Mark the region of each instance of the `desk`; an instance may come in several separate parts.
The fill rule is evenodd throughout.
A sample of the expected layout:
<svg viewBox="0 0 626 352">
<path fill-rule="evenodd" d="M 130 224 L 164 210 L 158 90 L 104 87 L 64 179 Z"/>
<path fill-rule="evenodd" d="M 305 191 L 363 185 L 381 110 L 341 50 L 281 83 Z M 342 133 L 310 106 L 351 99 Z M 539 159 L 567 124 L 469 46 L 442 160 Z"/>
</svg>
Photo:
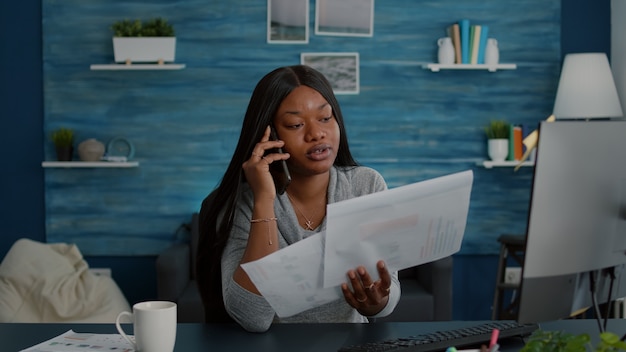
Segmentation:
<svg viewBox="0 0 626 352">
<path fill-rule="evenodd" d="M 279 324 L 272 326 L 267 333 L 248 333 L 236 325 L 194 324 L 178 324 L 175 352 L 214 351 L 244 352 L 255 351 L 288 351 L 333 352 L 345 345 L 402 337 L 423 333 L 475 325 L 482 322 L 453 321 L 449 322 L 418 322 L 351 324 Z M 1 323 L 0 328 L 0 350 L 5 351 L 17 351 L 37 344 L 61 334 L 71 329 L 77 332 L 89 332 L 105 334 L 117 333 L 114 324 L 55 324 Z M 594 339 L 599 334 L 596 320 L 583 320 L 577 319 L 540 324 L 543 330 L 559 330 L 576 334 L 588 331 Z M 616 333 L 621 336 L 626 330 L 626 320 L 614 319 L 608 323 L 608 330 Z M 524 345 L 521 339 L 502 341 L 502 351 L 517 351 Z M 126 325 L 127 331 L 132 331 L 132 326 Z"/>
</svg>

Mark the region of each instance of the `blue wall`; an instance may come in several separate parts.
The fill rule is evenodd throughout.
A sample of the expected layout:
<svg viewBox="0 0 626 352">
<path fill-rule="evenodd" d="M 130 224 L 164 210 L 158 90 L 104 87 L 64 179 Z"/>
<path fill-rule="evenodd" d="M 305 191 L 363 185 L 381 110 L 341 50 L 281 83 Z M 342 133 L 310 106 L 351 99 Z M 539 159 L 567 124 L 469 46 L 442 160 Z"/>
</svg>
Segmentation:
<svg viewBox="0 0 626 352">
<path fill-rule="evenodd" d="M 37 1 L 2 3 L 0 8 L 3 30 L 1 65 L 2 89 L 0 109 L 5 129 L 12 131 L 2 142 L 8 159 L 0 178 L 1 212 L 0 257 L 18 237 L 27 237 L 43 241 L 53 234 L 83 233 L 92 229 L 82 215 L 63 231 L 54 232 L 59 218 L 98 212 L 105 233 L 143 237 L 147 231 L 133 229 L 150 228 L 150 235 L 168 242 L 181 222 L 186 221 L 204 194 L 217 182 L 215 178 L 231 147 L 247 97 L 258 77 L 274 66 L 295 63 L 300 51 L 360 51 L 362 94 L 339 98 L 350 124 L 351 128 L 351 141 L 358 159 L 381 170 L 392 186 L 472 167 L 473 161 L 484 157 L 484 146 L 479 136 L 480 125 L 490 118 L 475 111 L 504 111 L 513 122 L 534 121 L 550 112 L 561 54 L 580 51 L 609 51 L 609 1 L 564 1 L 560 14 L 551 8 L 532 18 L 562 20 L 560 28 L 548 24 L 532 30 L 491 30 L 501 43 L 502 61 L 519 63 L 519 70 L 493 74 L 472 72 L 435 74 L 420 69 L 415 62 L 435 59 L 433 41 L 448 22 L 464 17 L 461 4 L 448 5 L 459 10 L 439 12 L 437 18 L 403 22 L 398 9 L 417 6 L 415 2 L 391 1 L 376 3 L 375 37 L 353 39 L 312 37 L 309 45 L 278 47 L 264 44 L 264 6 L 241 1 L 242 11 L 218 3 L 202 4 L 191 1 L 169 14 L 180 33 L 192 33 L 186 39 L 181 35 L 177 61 L 188 64 L 184 71 L 141 73 L 105 73 L 87 70 L 89 64 L 110 61 L 110 46 L 105 28 L 117 16 L 111 9 L 133 13 L 137 8 L 121 2 L 104 12 L 95 1 L 85 8 L 68 1 L 68 10 L 84 20 L 81 31 L 66 27 L 64 4 L 44 1 L 44 15 L 53 14 L 43 25 L 45 42 L 41 36 L 42 8 Z M 465 253 L 455 257 L 455 319 L 479 319 L 488 318 L 495 275 L 495 236 L 504 231 L 523 232 L 531 172 L 513 174 L 511 170 L 487 170 L 475 168 L 479 182 L 475 186 L 467 233 L 476 246 L 464 249 Z M 45 177 L 39 162 L 53 157 L 45 134 L 51 127 L 72 122 L 84 137 L 94 136 L 105 140 L 121 133 L 134 133 L 141 167 L 134 170 L 45 170 Z M 154 257 L 101 253 L 87 258 L 92 266 L 110 266 L 130 302 L 154 297 Z M 142 190 L 148 182 L 153 187 L 168 186 L 161 198 L 139 201 L 140 205 L 155 204 L 160 219 L 151 226 L 137 225 L 156 220 L 136 210 L 113 212 L 105 202 L 93 202 L 91 191 L 101 192 L 106 180 L 117 181 L 104 189 L 114 194 L 112 203 L 123 199 L 128 190 Z M 368 141 L 379 137 L 381 122 L 367 116 L 370 109 L 395 124 L 405 123 L 412 128 L 397 135 L 385 129 L 386 148 L 371 148 Z M 151 84 L 147 91 L 159 98 L 164 90 L 175 88 L 177 98 L 168 100 L 167 114 L 144 104 L 148 117 L 137 113 L 144 102 L 161 101 L 144 96 L 145 87 L 138 82 Z M 73 204 L 55 193 L 79 182 L 89 202 Z M 477 21 L 496 23 L 495 28 L 519 28 L 524 19 L 501 19 L 480 10 Z M 544 30 L 550 32 L 528 39 L 531 47 L 547 45 L 548 56 L 534 57 L 534 50 L 521 50 L 520 37 Z M 536 83 L 524 83 L 511 92 L 511 83 L 522 75 L 553 80 L 536 91 L 524 92 L 524 88 L 537 88 Z M 170 139 L 195 140 L 199 145 L 178 144 L 176 151 L 165 153 L 155 142 Z M 410 152 L 389 163 L 393 143 L 413 141 Z M 490 185 L 516 191 L 487 201 L 474 196 L 495 192 L 486 186 Z M 55 42 L 63 35 L 77 48 L 71 55 Z M 451 86 L 458 88 L 466 99 L 446 100 Z M 226 42 L 237 42 L 222 36 L 243 34 L 247 38 L 243 43 L 226 46 Z M 414 17 L 425 16 L 423 12 L 434 11 L 430 2 L 422 2 Z M 519 105 L 518 95 L 538 95 L 532 104 Z M 190 132 L 189 123 L 199 126 L 205 116 L 208 127 L 198 133 Z M 207 160 L 202 151 L 219 149 L 218 158 Z M 6 37 L 13 27 L 23 28 L 20 38 Z M 229 17 L 236 13 L 254 18 L 252 27 L 238 17 Z M 494 224 L 491 216 L 500 205 L 507 205 Z M 379 84 L 381 77 L 395 77 L 396 82 L 387 86 Z M 133 99 L 120 99 L 120 88 L 134 93 Z M 229 96 L 223 105 L 210 100 L 221 94 Z M 538 43 L 546 37 L 562 41 L 558 43 Z M 406 40 L 396 43 L 383 43 L 399 36 Z M 194 17 L 188 7 L 203 8 Z M 212 44 L 203 50 L 196 49 L 197 43 Z M 498 96 L 497 101 L 485 102 L 484 97 Z M 58 198 L 62 209 L 49 205 Z M 442 154 L 430 145 L 444 145 Z M 111 105 L 117 108 L 107 112 L 101 107 Z M 374 42 L 389 50 L 375 50 Z M 6 55 L 7 49 L 17 50 L 16 54 Z M 149 137 L 145 129 L 157 132 Z M 503 221 L 513 226 L 499 227 Z M 511 20 L 519 26 L 505 25 Z M 179 105 L 192 101 L 191 107 Z"/>
<path fill-rule="evenodd" d="M 132 0 L 121 1 L 93 0 L 85 7 L 82 0 L 48 1 L 43 2 L 44 136 L 62 125 L 76 130 L 78 142 L 93 137 L 105 142 L 120 134 L 134 142 L 139 169 L 45 169 L 46 239 L 51 242 L 73 242 L 87 255 L 154 255 L 172 244 L 174 230 L 196 210 L 206 194 L 217 184 L 233 151 L 249 95 L 259 78 L 274 67 L 298 63 L 301 52 L 358 52 L 360 56 L 360 94 L 340 96 L 352 150 L 359 162 L 378 169 L 392 187 L 468 169 L 476 172 L 469 218 L 461 253 L 486 254 L 497 252 L 495 237 L 503 231 L 523 232 L 532 168 L 526 168 L 515 174 L 510 170 L 487 170 L 474 164 L 487 156 L 483 128 L 491 119 L 502 118 L 534 127 L 551 113 L 560 64 L 560 0 L 478 1 L 437 0 L 433 1 L 393 0 L 376 2 L 373 38 L 311 36 L 307 45 L 266 44 L 267 2 L 238 0 L 235 6 L 201 0 L 187 0 L 183 2 Z M 182 71 L 89 71 L 89 64 L 112 62 L 110 23 L 118 19 L 143 17 L 145 13 L 167 17 L 177 30 L 177 61 L 188 65 Z M 517 63 L 519 69 L 494 73 L 483 71 L 443 71 L 435 74 L 419 66 L 436 58 L 436 41 L 450 24 L 462 18 L 490 27 L 490 36 L 499 40 L 501 61 Z M 43 143 L 46 161 L 56 157 L 51 142 Z M 314 5 L 310 7 L 311 28 L 315 17 Z M 76 19 L 68 25 L 67 16 Z"/>
</svg>

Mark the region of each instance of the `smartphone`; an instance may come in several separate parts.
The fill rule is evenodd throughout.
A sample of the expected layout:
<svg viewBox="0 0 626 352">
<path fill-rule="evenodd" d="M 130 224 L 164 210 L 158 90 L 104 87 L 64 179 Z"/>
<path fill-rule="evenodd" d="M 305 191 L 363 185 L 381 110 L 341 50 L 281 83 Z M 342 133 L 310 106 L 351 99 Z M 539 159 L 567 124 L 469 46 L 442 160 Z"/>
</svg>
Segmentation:
<svg viewBox="0 0 626 352">
<path fill-rule="evenodd" d="M 281 160 L 276 162 L 272 162 L 270 165 L 270 171 L 272 175 L 276 189 L 277 194 L 282 195 L 286 190 L 291 181 L 291 177 L 285 160 Z M 278 140 L 277 135 L 273 126 L 270 126 L 270 140 Z M 283 153 L 282 148 L 275 148 L 270 150 L 265 154 L 274 153 Z"/>
</svg>

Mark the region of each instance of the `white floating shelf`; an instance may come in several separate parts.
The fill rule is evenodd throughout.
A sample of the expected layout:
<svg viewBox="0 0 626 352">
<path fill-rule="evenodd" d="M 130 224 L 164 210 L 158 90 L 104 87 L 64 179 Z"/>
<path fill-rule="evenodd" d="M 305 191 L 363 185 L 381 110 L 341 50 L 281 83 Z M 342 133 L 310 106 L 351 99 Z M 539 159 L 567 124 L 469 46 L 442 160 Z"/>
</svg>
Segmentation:
<svg viewBox="0 0 626 352">
<path fill-rule="evenodd" d="M 478 162 L 477 165 L 482 166 L 486 168 L 501 167 L 516 167 L 521 162 L 517 161 L 511 161 L 497 162 L 491 161 L 485 160 L 487 161 Z M 521 163 L 522 168 L 523 167 L 529 167 L 534 166 L 534 162 L 532 161 L 525 161 Z"/>
<path fill-rule="evenodd" d="M 119 162 L 100 161 L 94 162 L 72 161 L 63 162 L 55 161 L 42 161 L 42 167 L 47 168 L 131 168 L 138 167 L 139 163 L 137 161 Z"/>
<path fill-rule="evenodd" d="M 443 64 L 429 63 L 422 66 L 425 69 L 429 69 L 433 72 L 438 72 L 441 70 L 487 70 L 491 72 L 494 72 L 498 70 L 513 70 L 517 68 L 517 64 L 499 64 L 495 65 L 481 64 Z"/>
<path fill-rule="evenodd" d="M 94 64 L 90 65 L 90 70 L 180 70 L 185 68 L 187 66 L 184 64 L 123 64 Z"/>
</svg>

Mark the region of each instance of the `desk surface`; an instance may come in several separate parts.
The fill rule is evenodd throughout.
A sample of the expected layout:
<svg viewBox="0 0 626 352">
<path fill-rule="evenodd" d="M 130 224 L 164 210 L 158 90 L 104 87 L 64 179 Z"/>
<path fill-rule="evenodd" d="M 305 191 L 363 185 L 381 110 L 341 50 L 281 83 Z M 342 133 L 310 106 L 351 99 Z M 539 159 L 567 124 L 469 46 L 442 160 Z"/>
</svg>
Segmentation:
<svg viewBox="0 0 626 352">
<path fill-rule="evenodd" d="M 231 352 L 248 351 L 290 351 L 333 352 L 343 346 L 419 334 L 480 324 L 482 322 L 458 321 L 445 322 L 381 323 L 359 324 L 274 324 L 267 333 L 249 333 L 235 325 L 178 324 L 175 351 L 208 351 L 227 350 Z M 2 351 L 18 351 L 32 346 L 61 334 L 71 329 L 77 332 L 109 334 L 117 333 L 114 324 L 55 324 L 1 323 L 0 328 L 0 342 Z M 564 331 L 576 334 L 584 332 L 590 333 L 592 339 L 599 334 L 596 320 L 566 320 L 541 324 L 541 329 Z M 626 330 L 626 320 L 610 320 L 607 330 L 622 336 Z M 520 338 L 511 340 L 503 341 L 502 351 L 517 351 L 524 345 Z M 132 326 L 126 325 L 127 331 L 132 331 Z"/>
</svg>

